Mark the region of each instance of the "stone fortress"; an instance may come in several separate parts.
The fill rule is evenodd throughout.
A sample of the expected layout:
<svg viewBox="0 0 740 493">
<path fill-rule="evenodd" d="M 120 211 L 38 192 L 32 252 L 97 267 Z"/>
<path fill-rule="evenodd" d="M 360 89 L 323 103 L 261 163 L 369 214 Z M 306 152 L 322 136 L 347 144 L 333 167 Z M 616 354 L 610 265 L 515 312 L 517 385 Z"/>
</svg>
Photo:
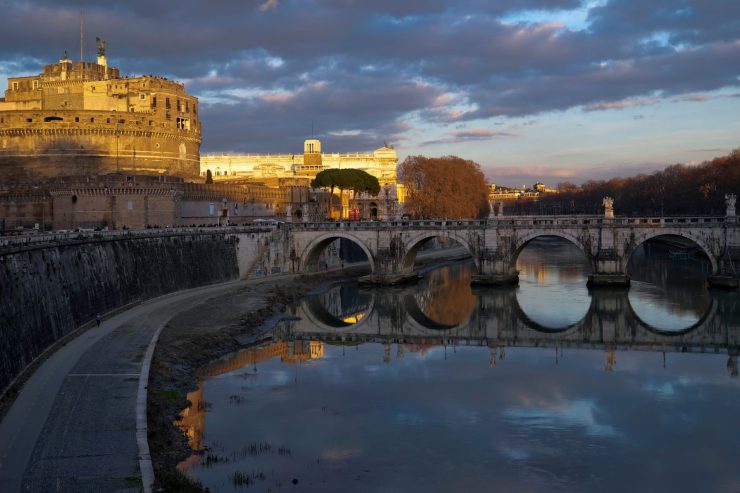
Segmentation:
<svg viewBox="0 0 740 493">
<path fill-rule="evenodd" d="M 91 176 L 117 172 L 137 174 L 165 174 L 191 179 L 198 178 L 201 136 L 197 98 L 186 93 L 183 84 L 155 76 L 122 77 L 118 68 L 108 66 L 104 42 L 99 38 L 97 63 L 70 60 L 65 53 L 58 63 L 47 65 L 39 75 L 9 78 L 5 97 L 0 99 L 0 182 L 16 182 L 52 179 L 63 176 Z"/>
</svg>

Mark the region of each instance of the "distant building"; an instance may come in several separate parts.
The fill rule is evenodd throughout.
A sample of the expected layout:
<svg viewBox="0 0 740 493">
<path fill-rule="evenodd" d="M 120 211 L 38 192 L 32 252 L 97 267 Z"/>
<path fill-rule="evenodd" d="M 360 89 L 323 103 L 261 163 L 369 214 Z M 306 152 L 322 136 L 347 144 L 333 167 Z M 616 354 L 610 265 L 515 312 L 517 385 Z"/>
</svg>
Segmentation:
<svg viewBox="0 0 740 493">
<path fill-rule="evenodd" d="M 188 178 L 198 178 L 201 137 L 197 98 L 186 93 L 183 84 L 155 76 L 122 77 L 118 68 L 108 66 L 103 42 L 99 42 L 99 55 L 96 63 L 70 60 L 65 53 L 58 63 L 46 65 L 40 74 L 9 78 L 4 98 L 0 98 L 0 183 L 46 180 L 66 176 L 88 176 L 119 171 L 138 174 L 165 174 Z"/>
<path fill-rule="evenodd" d="M 525 185 L 520 189 L 504 187 L 497 187 L 496 183 L 489 184 L 489 201 L 494 204 L 501 201 L 524 200 L 539 200 L 544 194 L 557 193 L 557 190 L 551 189 L 541 182 L 538 182 L 534 184 L 532 189 L 527 189 Z"/>
<path fill-rule="evenodd" d="M 321 142 L 316 139 L 304 140 L 304 152 L 293 154 L 206 154 L 201 156 L 200 173 L 203 178 L 210 169 L 215 181 L 246 179 L 263 182 L 283 178 L 302 178 L 309 182 L 321 171 L 328 169 L 360 169 L 376 177 L 382 187 L 386 185 L 395 186 L 397 178 L 396 170 L 398 158 L 395 149 L 386 145 L 370 153 L 322 153 Z"/>
<path fill-rule="evenodd" d="M 361 218 L 382 219 L 384 212 L 389 215 L 396 205 L 405 201 L 405 190 L 397 181 L 397 153 L 393 147 L 386 145 L 370 153 L 322 153 L 320 140 L 314 139 L 304 140 L 304 152 L 300 154 L 213 154 L 201 156 L 200 176 L 205 177 L 209 170 L 215 182 L 245 183 L 255 182 L 274 187 L 281 187 L 289 180 L 296 186 L 308 187 L 311 181 L 319 172 L 329 169 L 360 169 L 377 178 L 381 187 L 381 194 L 377 197 L 373 197 L 361 195 L 350 204 L 348 193 L 340 199 L 331 199 L 321 193 L 315 198 L 322 212 L 311 214 L 312 219 L 327 215 L 333 209 L 336 218 L 346 219 L 351 217 L 354 208 Z M 330 200 L 338 202 L 335 207 L 329 207 Z"/>
</svg>

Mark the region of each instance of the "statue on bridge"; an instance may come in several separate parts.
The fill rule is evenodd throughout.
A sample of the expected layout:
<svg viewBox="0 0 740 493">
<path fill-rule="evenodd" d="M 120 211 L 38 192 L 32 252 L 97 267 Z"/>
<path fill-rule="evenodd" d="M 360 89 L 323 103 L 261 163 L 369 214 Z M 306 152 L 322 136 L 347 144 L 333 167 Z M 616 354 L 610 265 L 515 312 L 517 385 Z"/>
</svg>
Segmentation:
<svg viewBox="0 0 740 493">
<path fill-rule="evenodd" d="M 725 194 L 725 200 L 727 209 L 726 210 L 726 217 L 736 217 L 736 194 Z"/>
<path fill-rule="evenodd" d="M 604 214 L 605 219 L 614 219 L 614 211 L 613 206 L 614 202 L 613 198 L 607 196 L 603 198 L 602 205 L 605 207 Z"/>
</svg>

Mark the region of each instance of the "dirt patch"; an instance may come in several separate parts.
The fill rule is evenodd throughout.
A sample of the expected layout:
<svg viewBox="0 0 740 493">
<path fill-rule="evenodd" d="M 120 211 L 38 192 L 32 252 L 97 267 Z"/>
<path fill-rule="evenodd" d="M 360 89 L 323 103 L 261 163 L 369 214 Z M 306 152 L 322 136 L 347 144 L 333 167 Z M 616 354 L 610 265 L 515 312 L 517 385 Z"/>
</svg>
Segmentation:
<svg viewBox="0 0 740 493">
<path fill-rule="evenodd" d="M 176 465 L 193 454 L 186 437 L 174 424 L 182 410 L 191 404 L 186 399 L 187 393 L 196 390 L 198 370 L 214 360 L 245 347 L 240 341 L 249 339 L 256 340 L 271 329 L 267 321 L 279 314 L 309 291 L 316 291 L 355 276 L 359 273 L 347 270 L 343 273 L 319 275 L 310 277 L 278 278 L 244 284 L 232 291 L 210 299 L 173 317 L 162 331 L 152 362 L 148 392 L 148 422 L 150 450 L 157 480 L 154 491 L 204 491 L 200 485 L 191 481 L 176 470 Z"/>
</svg>

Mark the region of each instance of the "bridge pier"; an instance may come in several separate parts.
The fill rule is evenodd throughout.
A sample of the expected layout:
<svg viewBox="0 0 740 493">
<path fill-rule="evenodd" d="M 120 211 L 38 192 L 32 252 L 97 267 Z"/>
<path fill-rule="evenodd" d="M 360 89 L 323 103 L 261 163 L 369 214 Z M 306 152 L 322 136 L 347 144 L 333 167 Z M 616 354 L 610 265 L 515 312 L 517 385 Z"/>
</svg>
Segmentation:
<svg viewBox="0 0 740 493">
<path fill-rule="evenodd" d="M 729 275 L 714 275 L 708 277 L 707 280 L 710 288 L 732 290 L 738 289 L 740 286 L 740 280 L 736 277 Z"/>
<path fill-rule="evenodd" d="M 519 274 L 512 262 L 512 255 L 510 251 L 507 255 L 501 255 L 499 250 L 486 249 L 481 256 L 479 273 L 473 275 L 471 279 L 471 285 L 476 286 L 495 286 L 516 285 L 519 281 Z"/>
<path fill-rule="evenodd" d="M 588 276 L 587 287 L 630 287 L 630 276 L 622 273 L 596 273 Z"/>
<path fill-rule="evenodd" d="M 516 271 L 512 273 L 488 274 L 476 274 L 471 277 L 471 285 L 476 286 L 495 286 L 516 285 L 519 281 L 519 275 Z"/>
<path fill-rule="evenodd" d="M 389 273 L 375 273 L 360 277 L 357 282 L 362 285 L 389 286 L 398 285 L 407 283 L 416 282 L 419 278 L 417 271 L 409 274 Z"/>
<path fill-rule="evenodd" d="M 723 253 L 719 258 L 717 264 L 717 272 L 706 279 L 710 288 L 733 290 L 740 288 L 740 266 L 738 260 L 740 257 L 740 248 L 736 246 L 732 246 L 728 245 L 725 249 Z M 735 234 L 739 237 L 734 239 L 736 243 L 740 239 L 740 235 L 735 230 Z"/>
<path fill-rule="evenodd" d="M 410 269 L 403 269 L 403 250 L 399 248 L 400 242 L 391 238 L 388 247 L 380 247 L 375 257 L 375 269 L 373 273 L 359 278 L 358 282 L 363 285 L 389 286 L 413 282 L 417 281 L 419 277 L 417 272 L 413 270 L 413 264 Z"/>
</svg>

